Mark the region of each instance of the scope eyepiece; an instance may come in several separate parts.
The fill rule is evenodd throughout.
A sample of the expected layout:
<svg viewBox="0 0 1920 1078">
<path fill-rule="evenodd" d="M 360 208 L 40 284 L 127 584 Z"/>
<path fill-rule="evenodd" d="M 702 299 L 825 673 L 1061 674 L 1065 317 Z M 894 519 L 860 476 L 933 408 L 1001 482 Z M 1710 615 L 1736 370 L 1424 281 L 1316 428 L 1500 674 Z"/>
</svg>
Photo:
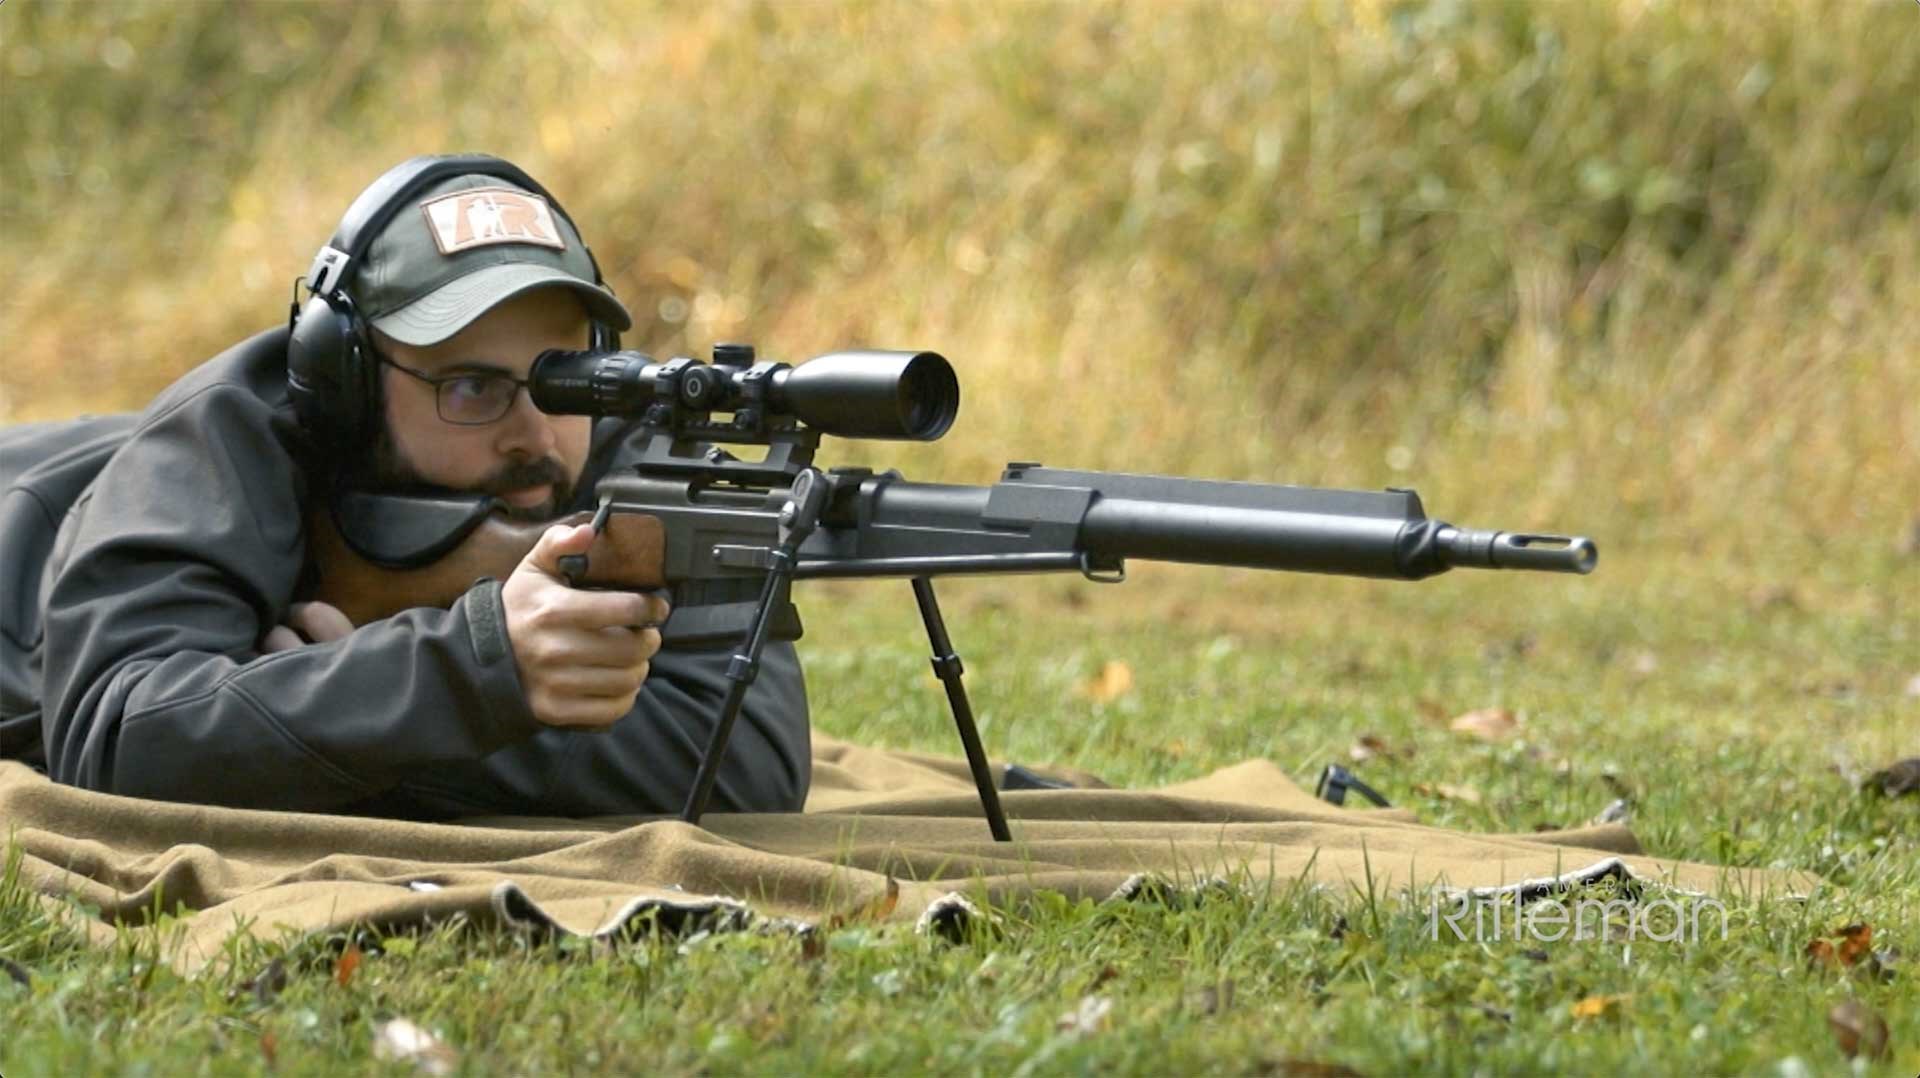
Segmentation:
<svg viewBox="0 0 1920 1078">
<path fill-rule="evenodd" d="M 535 407 L 550 415 L 642 415 L 654 398 L 653 376 L 658 366 L 651 357 L 636 351 L 600 352 L 591 351 L 549 350 L 538 355 L 528 377 L 528 393 Z"/>
</svg>

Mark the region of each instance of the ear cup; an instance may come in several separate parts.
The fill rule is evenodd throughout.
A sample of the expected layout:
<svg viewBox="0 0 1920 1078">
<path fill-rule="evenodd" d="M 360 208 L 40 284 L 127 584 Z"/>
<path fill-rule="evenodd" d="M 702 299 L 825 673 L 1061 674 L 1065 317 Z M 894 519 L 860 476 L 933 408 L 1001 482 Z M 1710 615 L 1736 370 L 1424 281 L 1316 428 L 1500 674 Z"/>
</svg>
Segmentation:
<svg viewBox="0 0 1920 1078">
<path fill-rule="evenodd" d="M 330 443 L 329 449 L 350 453 L 365 447 L 376 430 L 372 423 L 381 413 L 378 372 L 363 342 L 359 321 L 342 294 L 311 297 L 293 324 L 287 351 L 289 395 L 301 424 Z"/>
</svg>

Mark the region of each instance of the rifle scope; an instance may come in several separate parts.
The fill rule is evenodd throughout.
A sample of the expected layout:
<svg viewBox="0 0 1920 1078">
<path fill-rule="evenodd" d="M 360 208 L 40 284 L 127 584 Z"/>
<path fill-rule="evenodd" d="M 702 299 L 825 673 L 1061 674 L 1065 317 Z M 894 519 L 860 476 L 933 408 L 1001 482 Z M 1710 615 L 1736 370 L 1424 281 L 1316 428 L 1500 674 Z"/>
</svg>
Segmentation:
<svg viewBox="0 0 1920 1078">
<path fill-rule="evenodd" d="M 841 437 L 928 441 L 938 439 L 951 427 L 959 407 L 959 384 L 949 361 L 935 352 L 874 350 L 830 352 L 797 366 L 774 362 L 756 362 L 751 345 L 717 344 L 711 365 L 683 357 L 663 363 L 636 351 L 605 352 L 549 350 L 536 359 L 527 382 L 534 406 L 547 413 L 624 416 L 670 426 L 676 413 L 750 413 L 746 426 L 787 415 L 822 433 Z"/>
</svg>

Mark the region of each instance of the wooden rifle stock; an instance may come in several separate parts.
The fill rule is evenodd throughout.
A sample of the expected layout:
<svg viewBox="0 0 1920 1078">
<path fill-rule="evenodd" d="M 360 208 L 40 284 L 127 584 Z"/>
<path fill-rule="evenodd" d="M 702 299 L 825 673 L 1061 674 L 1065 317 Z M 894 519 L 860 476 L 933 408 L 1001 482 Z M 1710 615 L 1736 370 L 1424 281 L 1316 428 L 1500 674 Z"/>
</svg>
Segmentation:
<svg viewBox="0 0 1920 1078">
<path fill-rule="evenodd" d="M 305 598 L 335 605 L 356 627 L 417 607 L 448 608 L 482 576 L 505 580 L 528 554 L 548 527 L 590 523 L 591 513 L 579 512 L 547 522 L 518 522 L 495 512 L 447 555 L 421 568 L 395 569 L 379 566 L 355 553 L 339 533 L 325 507 L 317 507 L 307 517 L 309 557 L 314 570 L 314 588 Z M 656 517 L 622 512 L 610 517 L 588 551 L 589 568 L 581 586 L 605 589 L 647 590 L 663 586 L 664 527 Z"/>
</svg>

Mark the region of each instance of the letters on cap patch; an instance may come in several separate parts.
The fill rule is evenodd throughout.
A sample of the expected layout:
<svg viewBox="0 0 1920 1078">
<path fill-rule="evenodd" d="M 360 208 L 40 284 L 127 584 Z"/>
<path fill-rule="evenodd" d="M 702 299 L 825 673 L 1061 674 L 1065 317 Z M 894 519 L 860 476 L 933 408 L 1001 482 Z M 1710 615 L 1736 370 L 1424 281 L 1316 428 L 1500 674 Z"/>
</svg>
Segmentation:
<svg viewBox="0 0 1920 1078">
<path fill-rule="evenodd" d="M 438 249 L 442 255 L 451 255 L 470 248 L 503 243 L 530 243 L 566 250 L 548 205 L 542 198 L 521 191 L 502 187 L 461 190 L 423 202 L 421 206 Z"/>
</svg>

